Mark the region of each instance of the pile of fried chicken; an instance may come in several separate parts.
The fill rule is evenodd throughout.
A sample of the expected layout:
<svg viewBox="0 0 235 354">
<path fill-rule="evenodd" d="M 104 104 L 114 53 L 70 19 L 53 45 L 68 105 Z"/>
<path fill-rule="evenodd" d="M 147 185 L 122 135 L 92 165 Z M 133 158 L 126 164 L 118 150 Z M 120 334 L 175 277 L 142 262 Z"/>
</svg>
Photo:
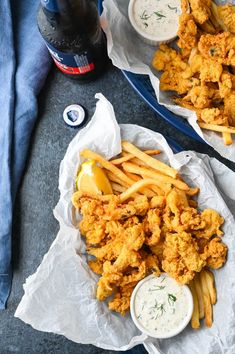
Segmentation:
<svg viewBox="0 0 235 354">
<path fill-rule="evenodd" d="M 93 271 L 101 276 L 97 285 L 97 299 L 102 301 L 109 298 L 109 309 L 116 311 L 124 315 L 129 310 L 131 293 L 138 282 L 150 273 L 158 275 L 162 272 L 166 272 L 182 284 L 187 284 L 194 278 L 195 274 L 201 271 L 205 266 L 215 269 L 219 268 L 224 264 L 227 254 L 227 246 L 220 240 L 223 233 L 220 228 L 224 220 L 216 211 L 209 209 L 199 212 L 193 205 L 192 200 L 183 192 L 173 186 L 164 196 L 156 196 L 149 198 L 144 195 L 139 195 L 125 202 L 121 203 L 118 195 L 96 195 L 78 191 L 74 193 L 72 200 L 74 207 L 81 212 L 82 218 L 79 226 L 81 233 L 86 239 L 87 252 L 96 258 L 89 261 L 89 266 Z"/>
<path fill-rule="evenodd" d="M 156 52 L 152 63 L 154 68 L 163 72 L 160 79 L 160 89 L 164 91 L 174 91 L 178 93 L 178 97 L 173 97 L 176 103 L 186 108 L 196 111 L 199 123 L 235 127 L 235 12 L 235 6 L 231 4 L 227 4 L 222 6 L 218 6 L 210 0 L 181 0 L 182 13 L 179 20 L 178 39 L 177 44 L 180 50 L 176 50 L 163 43 Z M 232 144 L 232 139 L 230 138 L 225 144 Z"/>
</svg>

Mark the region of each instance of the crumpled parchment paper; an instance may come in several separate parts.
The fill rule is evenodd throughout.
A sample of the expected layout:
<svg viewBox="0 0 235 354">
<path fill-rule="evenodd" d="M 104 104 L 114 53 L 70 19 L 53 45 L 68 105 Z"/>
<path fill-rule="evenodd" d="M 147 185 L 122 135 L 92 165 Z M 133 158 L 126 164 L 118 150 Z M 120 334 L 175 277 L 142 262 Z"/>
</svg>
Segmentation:
<svg viewBox="0 0 235 354">
<path fill-rule="evenodd" d="M 158 102 L 174 113 L 187 119 L 189 123 L 202 139 L 203 139 L 224 157 L 234 162 L 235 162 L 235 138 L 232 145 L 226 147 L 223 142 L 222 134 L 200 129 L 196 121 L 197 120 L 196 113 L 176 105 L 171 98 L 172 93 L 160 91 L 159 84 L 160 73 L 150 67 L 156 48 L 145 43 L 141 40 L 132 27 L 128 18 L 128 0 L 103 0 L 103 12 L 101 18 L 102 25 L 107 37 L 107 42 L 108 54 L 115 66 L 123 70 L 129 71 L 138 74 L 144 74 L 149 76 L 151 82 L 157 98 Z M 234 0 L 227 1 L 223 0 L 216 0 L 217 3 L 225 4 L 226 2 L 230 2 L 235 5 Z"/>
<path fill-rule="evenodd" d="M 174 155 L 163 136 L 140 126 L 128 124 L 118 125 L 116 121 L 112 105 L 102 94 L 96 94 L 98 100 L 95 113 L 89 124 L 76 135 L 69 145 L 60 167 L 59 181 L 60 199 L 54 211 L 54 215 L 60 224 L 60 229 L 56 238 L 35 273 L 26 279 L 24 286 L 24 295 L 14 315 L 38 330 L 60 334 L 77 343 L 91 344 L 106 349 L 122 351 L 141 343 L 144 344 L 149 353 L 182 354 L 202 353 L 206 354 L 235 353 L 235 260 L 234 256 L 235 244 L 235 225 L 233 216 L 235 212 L 235 189 L 233 189 L 235 174 L 217 160 L 189 151 Z M 157 341 L 142 334 L 134 325 L 129 314 L 125 317 L 109 311 L 106 303 L 97 301 L 95 297 L 97 277 L 88 267 L 84 241 L 81 237 L 79 231 L 75 226 L 77 222 L 71 202 L 71 198 L 74 190 L 74 182 L 77 170 L 81 162 L 79 152 L 85 148 L 90 148 L 110 158 L 121 151 L 121 138 L 131 141 L 141 148 L 149 149 L 158 148 L 162 151 L 160 158 L 178 169 L 187 182 L 192 186 L 199 186 L 201 190 L 198 200 L 200 208 L 212 207 L 216 210 L 225 218 L 224 231 L 224 241 L 229 247 L 228 259 L 226 265 L 221 269 L 215 272 L 216 283 L 218 294 L 218 301 L 214 308 L 214 323 L 211 329 L 203 327 L 198 330 L 192 330 L 190 326 L 181 334 L 171 339 Z"/>
</svg>

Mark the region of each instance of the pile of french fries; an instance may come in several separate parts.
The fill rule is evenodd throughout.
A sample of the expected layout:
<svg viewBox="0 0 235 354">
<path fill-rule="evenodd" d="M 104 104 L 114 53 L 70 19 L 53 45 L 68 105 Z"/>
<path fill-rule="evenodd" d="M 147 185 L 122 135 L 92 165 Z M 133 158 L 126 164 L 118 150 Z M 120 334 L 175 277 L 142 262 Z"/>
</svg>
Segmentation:
<svg viewBox="0 0 235 354">
<path fill-rule="evenodd" d="M 200 320 L 205 318 L 205 324 L 207 327 L 211 327 L 213 322 L 213 306 L 217 300 L 217 296 L 215 284 L 214 275 L 211 271 L 207 270 L 202 270 L 200 273 L 196 274 L 195 278 L 190 282 L 189 286 L 193 296 L 193 300 L 194 304 L 193 313 L 191 321 L 192 328 L 197 329 L 200 327 Z"/>
<path fill-rule="evenodd" d="M 120 194 L 120 199 L 122 203 L 126 200 L 139 194 L 143 194 L 150 198 L 156 195 L 164 195 L 174 186 L 178 189 L 184 192 L 189 196 L 194 196 L 199 192 L 199 188 L 190 188 L 186 183 L 181 180 L 177 170 L 154 158 L 152 155 L 158 155 L 162 151 L 156 150 L 150 150 L 142 151 L 128 141 L 122 141 L 122 152 L 121 157 L 109 161 L 105 159 L 100 155 L 88 149 L 83 150 L 80 155 L 85 158 L 95 160 L 105 169 L 112 186 L 114 194 Z M 189 202 L 194 206 L 196 202 L 193 200 Z"/>
<path fill-rule="evenodd" d="M 105 170 L 108 177 L 111 183 L 114 194 L 119 195 L 121 203 L 139 194 L 143 194 L 150 198 L 156 195 L 165 196 L 173 186 L 184 193 L 188 200 L 190 206 L 197 207 L 197 202 L 193 199 L 189 199 L 199 192 L 199 188 L 190 188 L 179 176 L 178 171 L 153 157 L 161 153 L 161 150 L 150 150 L 142 151 L 129 142 L 123 140 L 122 145 L 123 150 L 120 157 L 108 161 L 100 155 L 88 149 L 83 150 L 80 155 L 85 158 L 94 160 L 100 164 Z M 213 306 L 216 302 L 217 298 L 214 277 L 213 273 L 208 270 L 202 270 L 194 279 L 189 285 L 193 296 L 194 306 L 191 322 L 192 328 L 196 329 L 200 327 L 200 320 L 205 318 L 205 325 L 211 328 L 213 321 Z"/>
</svg>

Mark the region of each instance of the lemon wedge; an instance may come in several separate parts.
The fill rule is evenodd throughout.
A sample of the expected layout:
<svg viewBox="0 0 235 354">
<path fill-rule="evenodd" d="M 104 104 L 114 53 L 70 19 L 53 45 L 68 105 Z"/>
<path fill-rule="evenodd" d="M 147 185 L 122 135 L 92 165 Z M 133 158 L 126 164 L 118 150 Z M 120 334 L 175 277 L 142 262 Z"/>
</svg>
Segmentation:
<svg viewBox="0 0 235 354">
<path fill-rule="evenodd" d="M 96 162 L 93 160 L 88 160 L 82 164 L 76 180 L 76 184 L 77 190 L 79 190 L 85 192 L 93 193 L 98 194 L 112 194 L 113 192 L 111 185 L 104 171 L 101 167 L 97 166 Z"/>
</svg>

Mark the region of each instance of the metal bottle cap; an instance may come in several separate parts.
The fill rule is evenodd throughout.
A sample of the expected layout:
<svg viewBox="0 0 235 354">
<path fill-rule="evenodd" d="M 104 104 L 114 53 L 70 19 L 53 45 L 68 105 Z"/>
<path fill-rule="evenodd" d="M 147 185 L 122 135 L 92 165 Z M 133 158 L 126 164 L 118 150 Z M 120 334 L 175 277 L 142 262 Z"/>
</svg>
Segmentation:
<svg viewBox="0 0 235 354">
<path fill-rule="evenodd" d="M 63 118 L 66 124 L 72 127 L 79 127 L 84 123 L 85 119 L 85 111 L 83 107 L 77 104 L 73 104 L 66 107 L 63 113 Z"/>
</svg>

